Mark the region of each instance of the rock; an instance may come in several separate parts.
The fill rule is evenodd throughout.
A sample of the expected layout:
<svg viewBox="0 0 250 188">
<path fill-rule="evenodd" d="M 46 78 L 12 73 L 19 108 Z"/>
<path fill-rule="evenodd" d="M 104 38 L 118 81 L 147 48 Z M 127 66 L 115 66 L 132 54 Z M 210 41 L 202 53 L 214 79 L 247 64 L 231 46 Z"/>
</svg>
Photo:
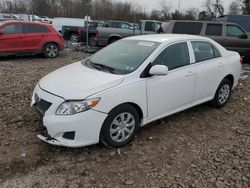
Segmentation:
<svg viewBox="0 0 250 188">
<path fill-rule="evenodd" d="M 132 180 L 127 180 L 123 183 L 126 185 L 133 185 L 134 183 L 134 181 Z"/>
<path fill-rule="evenodd" d="M 26 153 L 22 153 L 20 156 L 24 158 L 26 157 Z"/>
<path fill-rule="evenodd" d="M 216 182 L 216 178 L 214 177 L 212 177 L 212 179 L 211 177 L 209 181 L 212 183 Z"/>
<path fill-rule="evenodd" d="M 112 151 L 111 153 L 110 151 L 110 156 L 113 157 L 116 153 L 116 151 Z"/>
<path fill-rule="evenodd" d="M 217 188 L 224 188 L 224 183 L 220 181 L 218 181 L 215 183 L 216 187 Z"/>
<path fill-rule="evenodd" d="M 72 184 L 68 186 L 70 187 L 68 188 L 79 188 L 79 185 L 77 184 Z"/>
</svg>

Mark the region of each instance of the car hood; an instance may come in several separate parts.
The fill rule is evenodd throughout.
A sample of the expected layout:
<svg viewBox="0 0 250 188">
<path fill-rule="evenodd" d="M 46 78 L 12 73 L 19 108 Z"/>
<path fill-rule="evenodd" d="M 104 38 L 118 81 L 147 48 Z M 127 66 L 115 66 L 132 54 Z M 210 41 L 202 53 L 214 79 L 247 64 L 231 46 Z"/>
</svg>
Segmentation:
<svg viewBox="0 0 250 188">
<path fill-rule="evenodd" d="M 82 62 L 77 62 L 72 64 L 71 64 L 61 68 L 47 75 L 40 80 L 39 85 L 42 89 L 48 92 L 58 96 L 62 97 L 66 100 L 74 99 L 84 99 L 89 96 L 105 90 L 115 86 L 119 84 L 123 81 L 124 75 L 117 75 L 104 72 L 92 69 L 85 66 L 80 63 Z"/>
</svg>

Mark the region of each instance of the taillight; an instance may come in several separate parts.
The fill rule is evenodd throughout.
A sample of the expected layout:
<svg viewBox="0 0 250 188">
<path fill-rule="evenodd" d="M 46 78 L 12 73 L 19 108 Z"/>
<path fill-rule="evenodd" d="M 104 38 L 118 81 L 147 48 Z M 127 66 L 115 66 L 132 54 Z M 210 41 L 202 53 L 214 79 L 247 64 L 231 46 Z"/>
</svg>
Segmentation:
<svg viewBox="0 0 250 188">
<path fill-rule="evenodd" d="M 99 32 L 100 31 L 96 30 L 96 38 L 100 37 L 99 36 Z"/>
<path fill-rule="evenodd" d="M 240 59 L 240 63 L 243 64 L 244 62 L 242 56 Z"/>
<path fill-rule="evenodd" d="M 78 28 L 77 32 L 78 30 L 78 34 L 81 34 L 81 28 Z"/>
</svg>

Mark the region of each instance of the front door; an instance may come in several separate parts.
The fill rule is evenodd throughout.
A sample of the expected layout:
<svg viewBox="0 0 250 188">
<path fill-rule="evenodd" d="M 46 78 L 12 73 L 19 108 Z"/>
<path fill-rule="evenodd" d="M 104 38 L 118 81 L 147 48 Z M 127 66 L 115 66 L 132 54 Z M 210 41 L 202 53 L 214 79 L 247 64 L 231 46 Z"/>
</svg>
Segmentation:
<svg viewBox="0 0 250 188">
<path fill-rule="evenodd" d="M 169 73 L 164 76 L 153 76 L 147 79 L 148 110 L 149 120 L 157 119 L 177 110 L 187 105 L 191 104 L 194 92 L 195 82 L 195 71 L 194 67 L 190 63 L 189 53 L 188 46 L 186 42 L 181 43 L 173 44 L 162 51 L 152 64 L 152 66 L 159 64 L 162 65 L 166 65 L 169 69 Z"/>
</svg>

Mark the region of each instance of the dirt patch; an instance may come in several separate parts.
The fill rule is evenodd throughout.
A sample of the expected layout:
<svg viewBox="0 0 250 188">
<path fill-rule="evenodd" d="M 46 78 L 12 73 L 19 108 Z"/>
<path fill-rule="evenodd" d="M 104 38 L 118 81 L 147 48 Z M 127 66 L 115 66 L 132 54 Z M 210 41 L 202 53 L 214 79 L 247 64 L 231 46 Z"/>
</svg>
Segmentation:
<svg viewBox="0 0 250 188">
<path fill-rule="evenodd" d="M 245 78 L 234 91 L 228 105 L 221 109 L 214 109 L 204 104 L 150 124 L 142 129 L 131 144 L 119 150 L 109 149 L 100 144 L 93 146 L 77 149 L 70 149 L 48 145 L 39 140 L 36 136 L 39 131 L 40 120 L 34 109 L 30 108 L 30 100 L 32 92 L 37 81 L 46 74 L 58 68 L 70 63 L 83 59 L 87 54 L 67 50 L 56 59 L 46 59 L 38 56 L 30 57 L 14 57 L 2 58 L 0 62 L 0 141 L 0 187 L 68 187 L 72 188 L 83 187 L 241 187 L 246 188 L 250 186 L 250 77 Z"/>
</svg>

